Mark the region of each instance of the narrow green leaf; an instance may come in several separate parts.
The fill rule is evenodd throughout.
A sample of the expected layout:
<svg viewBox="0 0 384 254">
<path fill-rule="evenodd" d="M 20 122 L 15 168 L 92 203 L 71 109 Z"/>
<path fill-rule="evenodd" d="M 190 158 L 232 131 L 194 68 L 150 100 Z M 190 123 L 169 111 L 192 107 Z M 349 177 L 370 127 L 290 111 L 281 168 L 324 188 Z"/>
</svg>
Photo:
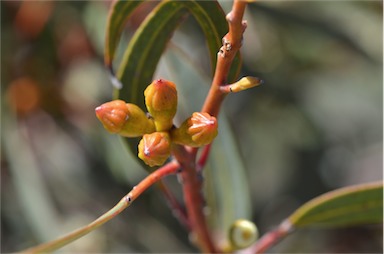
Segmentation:
<svg viewBox="0 0 384 254">
<path fill-rule="evenodd" d="M 143 93 L 145 89 L 151 82 L 159 60 L 172 34 L 180 23 L 182 19 L 188 12 L 179 2 L 163 1 L 151 12 L 137 30 L 130 42 L 126 50 L 121 64 L 117 73 L 117 77 L 121 82 L 123 86 L 120 90 L 115 89 L 114 97 L 138 105 L 145 110 Z M 139 138 L 124 138 L 132 152 L 137 155 Z M 144 163 L 140 163 L 146 168 L 148 168 Z"/>
<path fill-rule="evenodd" d="M 173 32 L 180 23 L 184 15 L 187 14 L 187 10 L 177 2 L 165 1 L 158 5 L 144 21 L 136 32 L 128 46 L 117 74 L 118 79 L 122 82 L 123 86 L 118 92 L 118 98 L 138 105 L 144 109 L 144 101 L 143 94 L 145 89 L 151 82 L 159 60 Z"/>
<path fill-rule="evenodd" d="M 308 202 L 301 207 L 288 218 L 293 227 L 318 226 L 343 226 L 363 224 L 381 223 L 383 220 L 383 182 L 378 183 L 362 184 L 361 185 L 351 186 L 332 191 L 322 195 Z"/>
<path fill-rule="evenodd" d="M 222 111 L 219 121 L 219 132 L 223 134 L 218 136 L 215 140 L 212 146 L 208 165 L 204 171 L 206 175 L 206 189 L 205 193 L 207 198 L 207 203 L 211 213 L 208 216 L 211 226 L 220 237 L 223 242 L 228 240 L 227 237 L 231 226 L 236 220 L 241 219 L 251 220 L 251 200 L 247 178 L 246 171 L 231 129 L 228 121 Z"/>
<path fill-rule="evenodd" d="M 228 31 L 228 25 L 225 16 L 225 14 L 217 1 L 183 1 L 183 4 L 187 7 L 198 23 L 199 23 L 206 38 L 207 45 L 209 50 L 212 69 L 212 74 L 214 73 L 215 69 L 216 62 L 218 50 L 222 44 L 222 38 Z M 229 83 L 234 82 L 237 77 L 240 71 L 241 63 L 240 53 L 238 53 L 234 60 L 228 76 Z"/>
<path fill-rule="evenodd" d="M 124 27 L 128 19 L 132 13 L 143 1 L 132 1 L 118 0 L 113 3 L 110 9 L 107 26 L 104 56 L 104 61 L 107 66 L 111 67 L 115 54 L 116 49 L 122 33 Z"/>
</svg>

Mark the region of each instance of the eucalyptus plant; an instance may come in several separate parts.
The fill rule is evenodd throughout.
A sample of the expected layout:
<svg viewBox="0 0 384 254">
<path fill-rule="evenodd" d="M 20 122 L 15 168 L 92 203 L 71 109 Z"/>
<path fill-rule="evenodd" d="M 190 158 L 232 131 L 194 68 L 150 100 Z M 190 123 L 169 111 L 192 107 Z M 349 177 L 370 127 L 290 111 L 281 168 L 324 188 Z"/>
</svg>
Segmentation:
<svg viewBox="0 0 384 254">
<path fill-rule="evenodd" d="M 246 31 L 247 23 L 243 18 L 245 9 L 251 1 L 234 0 L 231 12 L 226 15 L 217 1 L 160 1 L 141 24 L 129 42 L 121 62 L 115 67 L 116 50 L 124 27 L 131 14 L 145 1 L 129 1 L 117 0 L 112 5 L 109 14 L 106 35 L 104 61 L 106 67 L 110 72 L 115 87 L 113 100 L 98 106 L 95 111 L 97 117 L 108 132 L 119 135 L 149 174 L 141 181 L 110 210 L 91 223 L 53 241 L 25 250 L 26 253 L 37 253 L 55 250 L 85 235 L 115 217 L 135 201 L 140 199 L 140 195 L 151 186 L 156 187 L 158 191 L 163 192 L 187 233 L 193 234 L 192 243 L 204 253 L 227 253 L 246 248 L 247 253 L 262 253 L 286 236 L 302 228 L 322 226 L 340 226 L 378 223 L 382 223 L 382 196 L 383 186 L 381 182 L 351 186 L 329 192 L 314 199 L 303 205 L 289 216 L 278 226 L 265 234 L 259 240 L 257 227 L 248 216 L 241 217 L 237 215 L 224 221 L 220 239 L 215 237 L 204 213 L 204 206 L 210 205 L 203 193 L 203 185 L 202 174 L 206 167 L 216 137 L 226 134 L 226 128 L 219 123 L 221 106 L 227 96 L 236 96 L 235 93 L 259 86 L 264 83 L 260 78 L 248 76 L 238 78 L 241 65 L 240 49 L 243 43 L 243 35 Z M 174 118 L 177 112 L 179 84 L 170 80 L 153 78 L 158 63 L 172 35 L 187 14 L 192 15 L 200 26 L 205 36 L 209 53 L 208 57 L 212 67 L 212 83 L 201 110 L 193 113 L 180 124 L 175 123 Z M 183 205 L 177 202 L 162 179 L 168 175 L 179 176 L 184 199 Z M 221 175 L 217 174 L 208 179 L 213 182 L 218 181 Z M 235 197 L 227 197 L 227 202 L 232 203 Z M 232 167 L 235 175 L 237 169 Z"/>
</svg>

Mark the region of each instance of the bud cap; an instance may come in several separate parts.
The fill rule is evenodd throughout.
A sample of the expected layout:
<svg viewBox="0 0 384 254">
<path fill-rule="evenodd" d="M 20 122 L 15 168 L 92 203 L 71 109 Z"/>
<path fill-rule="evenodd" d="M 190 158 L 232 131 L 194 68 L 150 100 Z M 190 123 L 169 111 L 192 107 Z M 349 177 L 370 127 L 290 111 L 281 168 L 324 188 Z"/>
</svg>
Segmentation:
<svg viewBox="0 0 384 254">
<path fill-rule="evenodd" d="M 218 133 L 218 128 L 217 119 L 207 113 L 194 112 L 191 117 L 184 121 L 180 127 L 172 130 L 171 135 L 173 142 L 180 144 L 196 147 L 202 146 L 211 143 Z"/>
<path fill-rule="evenodd" d="M 112 133 L 116 133 L 128 137 L 137 137 L 147 133 L 151 133 L 155 131 L 155 127 L 153 121 L 147 118 L 146 114 L 135 104 L 127 103 L 121 100 L 114 100 L 103 104 L 95 109 L 96 114 L 97 118 L 101 121 L 105 129 Z"/>
<path fill-rule="evenodd" d="M 170 155 L 171 149 L 171 145 L 170 138 L 168 132 L 156 132 L 149 134 L 145 134 L 141 140 L 138 146 L 138 157 L 144 161 L 148 165 L 152 167 L 157 166 L 163 165 L 167 159 Z"/>
<path fill-rule="evenodd" d="M 177 92 L 175 84 L 173 82 L 163 79 L 157 79 L 152 82 L 146 89 L 144 92 L 145 99 L 145 103 L 149 113 L 151 114 L 154 119 L 157 132 L 158 131 L 164 131 L 168 130 L 172 127 L 173 123 L 173 117 L 175 116 L 177 109 Z"/>
</svg>

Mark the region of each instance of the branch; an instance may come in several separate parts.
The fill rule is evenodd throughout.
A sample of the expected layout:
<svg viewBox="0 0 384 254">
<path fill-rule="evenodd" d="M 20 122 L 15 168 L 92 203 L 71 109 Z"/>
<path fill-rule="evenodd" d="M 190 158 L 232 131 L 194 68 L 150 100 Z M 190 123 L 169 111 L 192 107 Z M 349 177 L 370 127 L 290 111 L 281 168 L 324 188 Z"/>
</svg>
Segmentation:
<svg viewBox="0 0 384 254">
<path fill-rule="evenodd" d="M 278 228 L 267 233 L 254 244 L 250 249 L 251 249 L 250 253 L 254 253 L 256 254 L 263 253 L 274 245 L 276 244 L 286 236 L 293 230 L 292 226 L 288 221 L 284 221 L 286 222 L 281 223 Z"/>
<path fill-rule="evenodd" d="M 209 253 L 213 253 L 217 252 L 209 232 L 203 211 L 204 201 L 201 193 L 202 187 L 202 180 L 199 173 L 197 172 L 195 163 L 196 155 L 191 151 L 180 145 L 174 145 L 173 148 L 172 153 L 180 164 L 181 168 L 182 168 L 181 175 L 184 199 L 191 228 L 191 232 L 195 238 L 197 244 L 203 252 Z"/>
<path fill-rule="evenodd" d="M 60 248 L 89 233 L 99 227 L 119 214 L 125 209 L 132 204 L 133 201 L 137 198 L 147 189 L 165 176 L 177 173 L 179 168 L 179 163 L 172 161 L 152 173 L 145 178 L 117 203 L 114 207 L 91 223 L 57 239 L 50 242 L 39 245 L 26 250 L 22 251 L 22 253 L 34 253 L 51 252 Z"/>
<path fill-rule="evenodd" d="M 188 150 L 186 147 L 178 146 L 173 149 L 173 153 L 183 169 L 181 174 L 183 182 L 183 191 L 189 220 L 192 227 L 192 233 L 196 236 L 199 247 L 205 252 L 213 253 L 218 251 L 213 243 L 203 212 L 204 201 L 201 193 L 202 187 L 202 181 L 200 175 L 201 168 L 205 165 L 211 146 L 204 148 L 202 156 L 196 165 L 197 148 Z M 220 90 L 220 87 L 226 84 L 226 80 L 234 58 L 241 46 L 242 37 L 246 26 L 242 20 L 247 2 L 235 0 L 232 11 L 227 15 L 227 19 L 229 26 L 229 33 L 223 37 L 223 44 L 218 53 L 217 62 L 214 76 L 211 87 L 201 111 L 206 112 L 213 116 L 217 117 L 223 100 L 226 93 Z"/>
<path fill-rule="evenodd" d="M 229 27 L 229 32 L 224 36 L 222 40 L 223 44 L 218 53 L 218 55 L 215 73 L 209 93 L 202 108 L 202 112 L 206 112 L 213 116 L 217 116 L 219 112 L 222 102 L 225 97 L 225 93 L 220 90 L 220 86 L 225 85 L 230 68 L 234 58 L 240 48 L 242 44 L 242 39 L 246 26 L 246 22 L 242 20 L 247 2 L 235 0 L 233 4 L 232 10 L 226 17 Z"/>
<path fill-rule="evenodd" d="M 160 181 L 157 186 L 163 193 L 168 203 L 168 204 L 172 210 L 172 213 L 179 221 L 188 231 L 191 231 L 191 226 L 189 221 L 185 210 L 181 205 L 176 198 L 163 181 Z"/>
</svg>

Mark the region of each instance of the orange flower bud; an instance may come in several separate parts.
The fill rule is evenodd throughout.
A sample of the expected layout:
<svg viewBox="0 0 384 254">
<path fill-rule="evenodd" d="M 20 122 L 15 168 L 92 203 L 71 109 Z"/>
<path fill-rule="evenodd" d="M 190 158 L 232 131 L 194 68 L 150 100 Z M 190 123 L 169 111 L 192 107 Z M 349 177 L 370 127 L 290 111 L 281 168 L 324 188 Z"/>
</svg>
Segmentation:
<svg viewBox="0 0 384 254">
<path fill-rule="evenodd" d="M 148 165 L 152 167 L 155 166 L 159 166 L 165 163 L 165 162 L 170 155 L 171 149 L 171 144 L 170 137 L 168 132 L 155 132 L 150 134 L 145 134 L 141 140 L 138 146 L 138 157 L 144 161 Z"/>
<path fill-rule="evenodd" d="M 218 133 L 218 126 L 216 118 L 206 113 L 194 112 L 191 117 L 184 121 L 180 127 L 172 130 L 171 133 L 171 137 L 173 142 L 180 144 L 196 147 L 202 146 L 211 143 Z"/>
<path fill-rule="evenodd" d="M 177 92 L 176 87 L 174 83 L 163 79 L 157 79 L 152 82 L 146 89 L 144 92 L 146 106 L 149 112 L 154 119 L 155 125 L 157 131 L 167 131 L 172 127 L 173 123 L 173 117 L 175 116 L 177 108 Z"/>
<path fill-rule="evenodd" d="M 128 137 L 137 137 L 147 133 L 151 133 L 155 131 L 155 126 L 152 120 L 147 117 L 143 110 L 142 110 L 137 106 L 135 104 L 127 103 L 121 100 L 115 100 L 110 102 L 105 103 L 95 109 L 96 115 L 103 125 L 105 129 L 112 133 L 116 133 L 123 136 Z"/>
</svg>

